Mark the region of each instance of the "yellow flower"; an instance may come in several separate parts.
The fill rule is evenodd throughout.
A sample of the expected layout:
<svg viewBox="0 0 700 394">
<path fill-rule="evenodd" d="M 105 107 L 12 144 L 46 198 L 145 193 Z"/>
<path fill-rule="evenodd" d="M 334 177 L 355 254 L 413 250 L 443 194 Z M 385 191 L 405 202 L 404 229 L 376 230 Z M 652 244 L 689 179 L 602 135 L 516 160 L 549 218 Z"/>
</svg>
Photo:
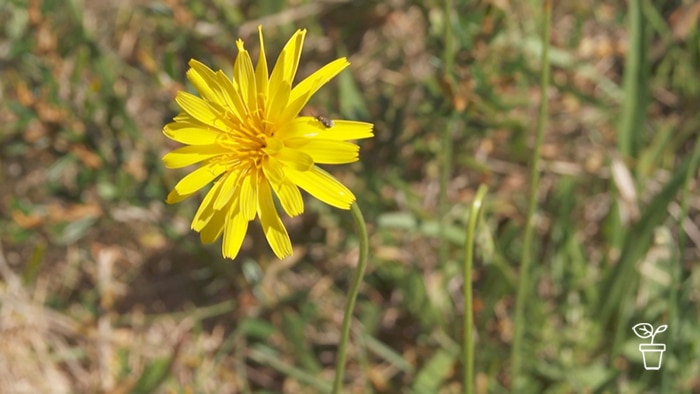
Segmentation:
<svg viewBox="0 0 700 394">
<path fill-rule="evenodd" d="M 199 167 L 180 180 L 168 196 L 166 202 L 175 203 L 186 199 L 211 182 L 215 182 L 204 198 L 190 226 L 200 234 L 203 243 L 215 242 L 223 233 L 222 255 L 232 259 L 238 254 L 250 221 L 259 218 L 267 240 L 276 256 L 283 258 L 292 254 L 291 242 L 275 206 L 273 191 L 282 208 L 290 216 L 300 215 L 305 209 L 299 187 L 329 205 L 347 210 L 356 199 L 352 192 L 315 164 L 340 164 L 358 161 L 359 147 L 348 141 L 373 137 L 372 123 L 297 116 L 317 90 L 349 65 L 347 58 L 340 58 L 326 65 L 292 87 L 299 62 L 306 30 L 298 30 L 284 47 L 270 75 L 264 51 L 262 29 L 259 28 L 260 54 L 255 68 L 241 39 L 237 41 L 238 54 L 234 63 L 232 79 L 220 70 L 216 72 L 196 60 L 190 60 L 187 77 L 202 97 L 180 91 L 175 99 L 183 111 L 162 129 L 168 138 L 186 145 L 163 156 L 165 167 L 179 168 L 199 163 Z"/>
</svg>

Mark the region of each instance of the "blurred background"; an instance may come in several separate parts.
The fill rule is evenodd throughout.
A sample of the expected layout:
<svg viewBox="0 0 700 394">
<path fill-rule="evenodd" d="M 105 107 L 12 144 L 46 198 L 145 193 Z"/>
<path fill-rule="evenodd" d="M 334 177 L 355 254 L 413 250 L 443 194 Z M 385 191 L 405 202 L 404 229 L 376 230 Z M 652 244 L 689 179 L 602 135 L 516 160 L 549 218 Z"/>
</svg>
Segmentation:
<svg viewBox="0 0 700 394">
<path fill-rule="evenodd" d="M 359 163 L 324 167 L 355 191 L 370 232 L 370 262 L 356 308 L 346 374 L 347 393 L 461 393 L 462 266 L 468 208 L 480 183 L 489 186 L 477 235 L 474 283 L 476 393 L 505 393 L 513 386 L 510 370 L 514 309 L 527 208 L 531 156 L 539 111 L 543 15 L 541 1 L 454 0 L 449 13 L 440 1 L 182 0 L 147 1 L 3 0 L 0 7 L 0 389 L 4 393 L 315 393 L 329 390 L 347 290 L 357 262 L 357 240 L 350 213 L 328 207 L 306 195 L 306 213 L 285 221 L 295 248 L 294 256 L 281 262 L 273 256 L 258 226 L 252 227 L 236 261 L 222 259 L 219 244 L 203 245 L 188 225 L 204 193 L 177 205 L 165 205 L 165 195 L 186 171 L 165 170 L 159 158 L 177 146 L 162 135 L 161 127 L 180 111 L 173 100 L 177 90 L 193 90 L 184 77 L 190 57 L 230 74 L 239 36 L 257 60 L 257 25 L 263 25 L 269 65 L 296 28 L 308 28 L 298 79 L 343 55 L 353 64 L 316 95 L 303 114 L 374 122 L 376 138 L 362 141 Z M 700 112 L 700 2 L 692 0 L 554 2 L 551 32 L 551 82 L 532 252 L 534 257 L 526 303 L 525 362 L 528 392 L 559 393 L 582 392 L 700 392 L 700 197 L 698 179 Z M 654 340 L 667 345 L 661 371 L 646 371 L 632 326 L 640 322 L 670 326 Z"/>
</svg>

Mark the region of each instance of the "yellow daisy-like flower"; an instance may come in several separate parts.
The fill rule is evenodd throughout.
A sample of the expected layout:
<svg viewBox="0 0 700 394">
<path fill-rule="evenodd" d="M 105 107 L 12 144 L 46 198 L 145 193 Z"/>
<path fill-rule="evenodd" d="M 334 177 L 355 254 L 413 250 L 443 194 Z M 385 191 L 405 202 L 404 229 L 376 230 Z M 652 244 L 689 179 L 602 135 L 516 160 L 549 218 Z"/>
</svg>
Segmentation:
<svg viewBox="0 0 700 394">
<path fill-rule="evenodd" d="M 168 138 L 186 145 L 165 155 L 162 160 L 167 168 L 179 168 L 199 163 L 199 167 L 180 180 L 168 196 L 166 202 L 175 203 L 186 199 L 211 182 L 215 181 L 194 216 L 191 227 L 200 234 L 203 243 L 212 243 L 223 234 L 222 252 L 224 257 L 233 259 L 238 254 L 250 221 L 259 218 L 267 240 L 277 257 L 281 258 L 292 255 L 291 242 L 275 206 L 273 190 L 285 212 L 290 216 L 300 215 L 305 210 L 299 187 L 329 205 L 348 210 L 356 198 L 350 190 L 315 164 L 348 164 L 358 160 L 359 146 L 348 141 L 373 137 L 372 123 L 297 116 L 315 92 L 349 65 L 345 57 L 329 63 L 292 87 L 299 62 L 306 30 L 298 30 L 284 47 L 270 75 L 265 55 L 262 31 L 259 27 L 260 54 L 255 69 L 241 39 L 237 41 L 238 54 L 234 63 L 232 79 L 220 70 L 216 72 L 196 60 L 190 60 L 187 77 L 202 97 L 181 91 L 175 99 L 183 111 L 162 129 Z"/>
</svg>

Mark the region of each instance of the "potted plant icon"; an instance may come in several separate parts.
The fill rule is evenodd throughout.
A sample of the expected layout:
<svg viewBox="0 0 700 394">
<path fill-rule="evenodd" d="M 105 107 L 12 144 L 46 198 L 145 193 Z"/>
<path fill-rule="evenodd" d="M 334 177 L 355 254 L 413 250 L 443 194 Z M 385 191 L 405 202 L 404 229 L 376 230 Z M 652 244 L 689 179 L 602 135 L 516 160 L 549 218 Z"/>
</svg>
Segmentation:
<svg viewBox="0 0 700 394">
<path fill-rule="evenodd" d="M 647 370 L 659 370 L 661 366 L 663 354 L 666 348 L 665 344 L 654 344 L 654 338 L 657 334 L 665 331 L 669 327 L 666 325 L 661 325 L 655 331 L 651 324 L 647 323 L 639 323 L 632 328 L 636 335 L 642 339 L 651 338 L 651 342 L 647 344 L 640 344 L 638 349 L 642 352 L 644 364 L 644 368 Z"/>
</svg>

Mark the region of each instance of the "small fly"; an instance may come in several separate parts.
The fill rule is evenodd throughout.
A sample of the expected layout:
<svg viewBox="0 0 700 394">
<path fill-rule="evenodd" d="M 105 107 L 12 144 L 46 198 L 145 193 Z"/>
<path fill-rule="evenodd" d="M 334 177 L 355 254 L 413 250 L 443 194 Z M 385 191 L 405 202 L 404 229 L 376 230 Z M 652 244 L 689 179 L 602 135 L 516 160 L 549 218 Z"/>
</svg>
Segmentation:
<svg viewBox="0 0 700 394">
<path fill-rule="evenodd" d="M 327 128 L 330 128 L 334 126 L 334 122 L 330 119 L 325 117 L 326 116 L 319 115 L 315 117 L 317 118 L 316 119 Z"/>
</svg>

